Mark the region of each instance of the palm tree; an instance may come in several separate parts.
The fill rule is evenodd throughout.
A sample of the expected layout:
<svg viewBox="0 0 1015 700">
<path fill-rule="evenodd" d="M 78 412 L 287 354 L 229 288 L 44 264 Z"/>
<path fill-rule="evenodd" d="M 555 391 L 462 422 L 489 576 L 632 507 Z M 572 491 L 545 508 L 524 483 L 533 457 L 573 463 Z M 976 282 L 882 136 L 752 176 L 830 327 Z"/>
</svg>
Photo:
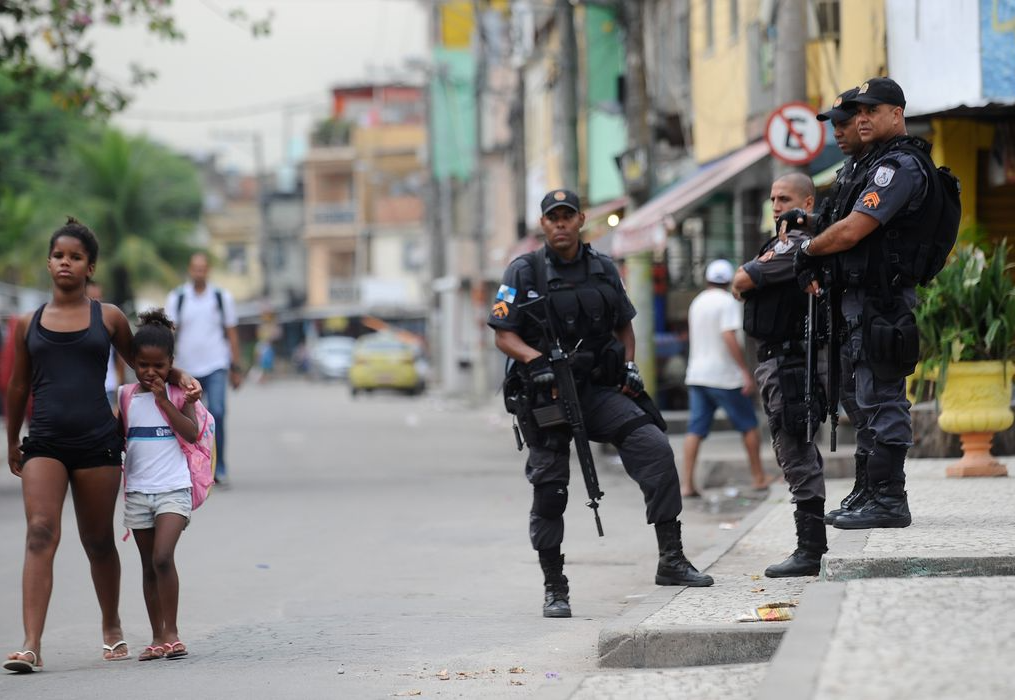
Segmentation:
<svg viewBox="0 0 1015 700">
<path fill-rule="evenodd" d="M 169 286 L 175 284 L 194 248 L 190 241 L 201 211 L 201 190 L 197 170 L 190 161 L 143 137 L 131 137 L 107 127 L 95 141 L 77 143 L 73 149 L 78 161 L 70 184 L 81 198 L 81 217 L 96 233 L 100 242 L 100 264 L 97 269 L 97 277 L 108 282 L 112 302 L 121 306 L 132 303 L 134 289 L 140 280 L 161 282 Z"/>
</svg>

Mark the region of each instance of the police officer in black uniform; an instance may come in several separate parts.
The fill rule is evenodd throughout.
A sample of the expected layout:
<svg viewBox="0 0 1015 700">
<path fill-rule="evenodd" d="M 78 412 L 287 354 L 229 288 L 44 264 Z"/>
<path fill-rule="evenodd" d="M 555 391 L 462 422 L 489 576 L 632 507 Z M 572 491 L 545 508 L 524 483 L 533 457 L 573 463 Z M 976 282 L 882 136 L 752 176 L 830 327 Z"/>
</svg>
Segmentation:
<svg viewBox="0 0 1015 700">
<path fill-rule="evenodd" d="M 563 189 L 549 192 L 542 200 L 540 225 L 547 239 L 544 248 L 516 259 L 508 266 L 487 323 L 495 330 L 495 345 L 513 361 L 521 379 L 552 397 L 554 376 L 547 357 L 550 348 L 537 320 L 518 306 L 546 295 L 546 313 L 553 314 L 567 351 L 577 351 L 573 367 L 588 438 L 614 444 L 628 474 L 640 485 L 647 507 L 647 521 L 655 526 L 659 548 L 656 584 L 661 585 L 711 586 L 714 579 L 698 572 L 683 554 L 679 516 L 682 509 L 679 480 L 669 440 L 652 416 L 655 409 L 645 402 L 643 381 L 634 362 L 635 338 L 631 320 L 636 315 L 612 260 L 578 239 L 585 220 L 577 194 Z M 568 501 L 570 433 L 556 429 L 543 429 L 527 436 L 529 452 L 525 471 L 534 493 L 529 519 L 529 535 L 544 574 L 545 599 L 543 613 L 544 617 L 571 617 L 568 581 L 563 572 L 564 513 Z"/>
<path fill-rule="evenodd" d="M 784 221 L 775 235 L 765 243 L 757 256 L 737 269 L 733 281 L 733 292 L 744 301 L 744 331 L 758 341 L 758 364 L 755 375 L 769 423 L 776 458 L 783 471 L 795 504 L 794 518 L 797 536 L 797 548 L 784 562 L 767 567 L 764 575 L 774 578 L 818 575 L 822 556 L 828 550 L 824 521 L 825 487 L 822 458 L 816 444 L 807 442 L 807 406 L 805 400 L 805 349 L 802 341 L 807 315 L 807 295 L 798 288 L 793 262 L 794 254 L 802 242 L 811 238 L 805 230 L 790 229 Z M 791 173 L 778 178 L 772 185 L 770 198 L 775 219 L 795 207 L 809 213 L 814 206 L 815 190 L 812 179 L 801 173 Z M 815 424 L 823 414 L 823 393 L 821 375 L 816 373 L 811 397 L 812 420 Z"/>
<path fill-rule="evenodd" d="M 861 85 L 848 105 L 856 105 L 856 127 L 862 141 L 876 149 L 863 184 L 848 213 L 811 240 L 803 243 L 794 259 L 800 285 L 812 293 L 818 293 L 823 256 L 836 255 L 843 289 L 841 308 L 847 331 L 846 350 L 855 380 L 856 408 L 866 417 L 857 440 L 867 446 L 867 502 L 834 518 L 833 526 L 844 529 L 909 526 L 911 519 L 905 488 L 905 458 L 912 441 L 912 425 L 905 390 L 906 376 L 914 370 L 918 349 L 918 336 L 912 311 L 916 302 L 913 266 L 925 221 L 920 216 L 925 204 L 929 172 L 922 156 L 914 155 L 914 146 L 927 151 L 926 143 L 907 137 L 904 115 L 905 99 L 900 85 L 888 78 L 872 78 Z"/>
<path fill-rule="evenodd" d="M 836 144 L 847 158 L 839 170 L 829 196 L 822 203 L 815 227 L 819 233 L 833 223 L 847 217 L 866 183 L 868 170 L 878 151 L 874 143 L 864 143 L 860 138 L 856 123 L 856 103 L 852 101 L 858 95 L 859 87 L 853 87 L 839 94 L 830 109 L 817 115 L 818 121 L 831 121 Z M 840 353 L 839 367 L 841 371 L 839 400 L 849 417 L 856 434 L 855 463 L 855 479 L 853 487 L 837 508 L 825 514 L 825 524 L 832 524 L 839 514 L 860 508 L 867 500 L 867 457 L 873 448 L 869 431 L 865 430 L 866 416 L 857 406 L 855 377 L 848 344 L 838 338 L 837 343 Z M 825 285 L 839 285 L 837 260 L 832 257 L 826 270 Z M 836 327 L 845 328 L 841 322 Z"/>
</svg>

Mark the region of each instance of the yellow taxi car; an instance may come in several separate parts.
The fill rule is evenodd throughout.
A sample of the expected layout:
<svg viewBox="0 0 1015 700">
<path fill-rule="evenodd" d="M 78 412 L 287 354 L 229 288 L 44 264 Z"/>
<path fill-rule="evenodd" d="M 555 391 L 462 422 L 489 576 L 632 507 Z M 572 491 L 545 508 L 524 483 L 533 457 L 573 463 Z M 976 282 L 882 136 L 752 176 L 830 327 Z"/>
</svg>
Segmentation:
<svg viewBox="0 0 1015 700">
<path fill-rule="evenodd" d="M 361 336 L 355 343 L 348 378 L 353 397 L 362 391 L 368 392 L 377 389 L 392 389 L 404 391 L 410 394 L 421 394 L 425 388 L 425 381 L 419 370 L 416 347 L 392 334 L 379 332 Z"/>
</svg>

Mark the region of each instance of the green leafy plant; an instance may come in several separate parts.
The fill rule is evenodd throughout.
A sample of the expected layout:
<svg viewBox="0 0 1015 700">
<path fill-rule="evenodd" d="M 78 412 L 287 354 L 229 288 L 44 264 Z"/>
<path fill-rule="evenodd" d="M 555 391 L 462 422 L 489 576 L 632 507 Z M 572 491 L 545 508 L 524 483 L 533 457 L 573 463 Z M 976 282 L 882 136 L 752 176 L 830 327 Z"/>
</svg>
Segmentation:
<svg viewBox="0 0 1015 700">
<path fill-rule="evenodd" d="M 1006 240 L 986 250 L 964 243 L 955 249 L 948 263 L 929 285 L 918 289 L 918 304 L 915 311 L 921 342 L 922 377 L 929 377 L 937 373 L 937 389 L 943 388 L 949 363 L 963 361 L 1012 360 L 1015 355 L 1015 284 L 1012 277 L 1012 265 L 1008 264 L 1009 246 Z"/>
</svg>

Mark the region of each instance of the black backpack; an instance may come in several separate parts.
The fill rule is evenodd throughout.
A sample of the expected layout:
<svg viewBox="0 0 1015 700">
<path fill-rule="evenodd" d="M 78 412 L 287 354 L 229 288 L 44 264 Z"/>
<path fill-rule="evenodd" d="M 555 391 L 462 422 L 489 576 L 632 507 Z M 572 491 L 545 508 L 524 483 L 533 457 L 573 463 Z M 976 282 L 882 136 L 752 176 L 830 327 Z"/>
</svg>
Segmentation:
<svg viewBox="0 0 1015 700">
<path fill-rule="evenodd" d="M 892 273 L 904 284 L 926 285 L 942 270 L 956 242 L 961 215 L 960 182 L 947 167 L 937 167 L 930 156 L 930 144 L 922 139 L 914 137 L 907 137 L 899 141 L 895 147 L 919 160 L 927 177 L 927 191 L 923 206 L 915 213 L 913 223 L 907 227 L 906 235 L 886 233 L 884 238 L 885 252 L 890 263 Z"/>
</svg>

